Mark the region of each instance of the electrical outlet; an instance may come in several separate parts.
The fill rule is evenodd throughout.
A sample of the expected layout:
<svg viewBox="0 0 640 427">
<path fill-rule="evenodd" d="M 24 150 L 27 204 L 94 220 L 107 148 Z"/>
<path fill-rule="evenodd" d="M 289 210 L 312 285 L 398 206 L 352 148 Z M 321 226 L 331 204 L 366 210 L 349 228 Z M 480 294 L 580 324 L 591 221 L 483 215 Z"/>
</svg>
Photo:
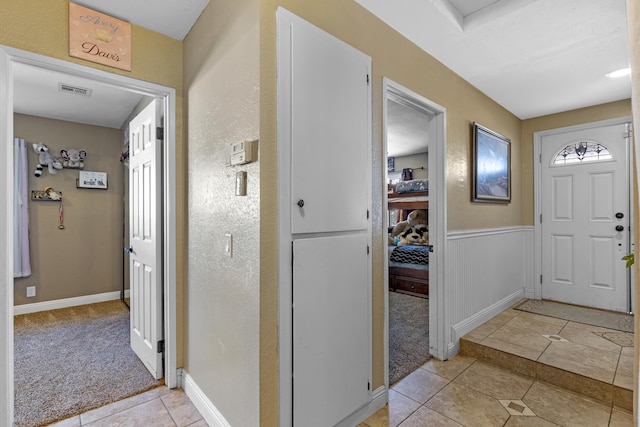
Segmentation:
<svg viewBox="0 0 640 427">
<path fill-rule="evenodd" d="M 28 286 L 26 289 L 26 296 L 29 297 L 35 297 L 36 295 L 36 286 Z"/>
</svg>

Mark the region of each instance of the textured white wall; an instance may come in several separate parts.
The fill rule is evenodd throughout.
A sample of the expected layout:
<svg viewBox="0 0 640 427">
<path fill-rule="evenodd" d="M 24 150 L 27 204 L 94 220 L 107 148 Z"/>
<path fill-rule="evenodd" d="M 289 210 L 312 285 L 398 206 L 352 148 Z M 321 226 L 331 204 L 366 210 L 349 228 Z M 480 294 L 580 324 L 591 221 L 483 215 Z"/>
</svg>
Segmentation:
<svg viewBox="0 0 640 427">
<path fill-rule="evenodd" d="M 230 144 L 259 137 L 259 1 L 212 0 L 184 42 L 185 92 L 188 114 L 187 133 L 188 165 L 188 282 L 185 289 L 185 339 L 184 368 L 229 423 L 234 426 L 254 426 L 259 424 L 259 230 L 259 162 L 237 167 L 229 167 Z M 238 171 L 247 171 L 247 196 L 235 196 L 235 178 Z M 224 253 L 224 233 L 233 233 L 233 258 Z"/>
</svg>

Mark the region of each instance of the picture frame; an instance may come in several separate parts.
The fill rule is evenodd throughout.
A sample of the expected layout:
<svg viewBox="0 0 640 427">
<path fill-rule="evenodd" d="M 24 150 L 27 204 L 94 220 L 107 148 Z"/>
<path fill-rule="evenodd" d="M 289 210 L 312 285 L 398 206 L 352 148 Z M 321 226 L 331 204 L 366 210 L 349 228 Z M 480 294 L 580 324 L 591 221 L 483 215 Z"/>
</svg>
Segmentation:
<svg viewBox="0 0 640 427">
<path fill-rule="evenodd" d="M 395 170 L 395 158 L 393 157 L 387 157 L 387 172 L 394 172 Z"/>
<path fill-rule="evenodd" d="M 81 171 L 79 173 L 79 177 L 76 184 L 77 188 L 100 189 L 106 190 L 108 188 L 107 173 L 105 172 Z"/>
<path fill-rule="evenodd" d="M 474 121 L 473 126 L 473 178 L 472 201 L 477 202 L 502 203 L 510 203 L 511 199 L 511 140 L 479 124 Z"/>
</svg>

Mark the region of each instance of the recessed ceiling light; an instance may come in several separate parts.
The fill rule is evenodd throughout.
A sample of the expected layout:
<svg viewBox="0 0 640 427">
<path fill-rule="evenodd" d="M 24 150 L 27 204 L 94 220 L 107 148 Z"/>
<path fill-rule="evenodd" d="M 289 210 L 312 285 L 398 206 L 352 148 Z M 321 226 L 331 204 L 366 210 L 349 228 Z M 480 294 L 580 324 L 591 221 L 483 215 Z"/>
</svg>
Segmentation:
<svg viewBox="0 0 640 427">
<path fill-rule="evenodd" d="M 629 75 L 631 71 L 629 67 L 625 68 L 624 68 L 616 70 L 606 74 L 606 76 L 612 78 L 616 78 L 623 77 Z"/>
</svg>

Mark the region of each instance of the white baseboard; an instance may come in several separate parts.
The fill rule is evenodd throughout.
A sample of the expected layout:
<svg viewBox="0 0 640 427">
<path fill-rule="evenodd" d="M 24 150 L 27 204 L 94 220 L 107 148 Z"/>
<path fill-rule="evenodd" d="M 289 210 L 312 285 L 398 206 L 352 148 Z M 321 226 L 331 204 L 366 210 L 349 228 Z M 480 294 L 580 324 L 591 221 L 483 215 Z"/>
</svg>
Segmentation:
<svg viewBox="0 0 640 427">
<path fill-rule="evenodd" d="M 388 398 L 387 390 L 385 386 L 382 386 L 373 391 L 370 401 L 336 425 L 336 427 L 348 427 L 358 425 L 386 405 Z"/>
<path fill-rule="evenodd" d="M 448 346 L 448 357 L 449 359 L 456 355 L 459 351 L 459 338 L 476 328 L 510 307 L 516 303 L 524 297 L 524 290 L 520 289 L 492 305 L 470 317 L 452 326 L 451 330 L 452 340 Z"/>
<path fill-rule="evenodd" d="M 230 425 L 224 417 L 198 386 L 190 375 L 182 369 L 179 369 L 180 383 L 186 394 L 203 417 L 210 427 L 231 427 Z"/>
<path fill-rule="evenodd" d="M 121 291 L 111 292 L 64 299 L 14 306 L 14 315 L 18 315 L 58 309 L 96 303 L 120 299 Z"/>
</svg>

